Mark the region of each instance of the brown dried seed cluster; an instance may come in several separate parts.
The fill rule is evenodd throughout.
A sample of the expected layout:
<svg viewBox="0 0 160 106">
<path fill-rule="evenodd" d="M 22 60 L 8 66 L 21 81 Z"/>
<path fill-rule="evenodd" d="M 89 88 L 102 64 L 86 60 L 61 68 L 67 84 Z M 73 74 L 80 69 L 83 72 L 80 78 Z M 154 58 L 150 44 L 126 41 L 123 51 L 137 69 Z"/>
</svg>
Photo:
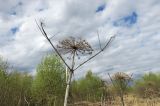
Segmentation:
<svg viewBox="0 0 160 106">
<path fill-rule="evenodd" d="M 116 80 L 130 80 L 132 78 L 130 76 L 125 73 L 121 72 L 118 72 L 114 74 L 113 79 Z"/>
<path fill-rule="evenodd" d="M 71 54 L 76 53 L 76 55 L 83 54 L 92 54 L 93 50 L 90 44 L 85 40 L 79 39 L 75 39 L 74 37 L 70 37 L 68 38 L 63 40 L 59 42 L 59 44 L 57 46 L 58 50 L 63 53 L 66 54 L 70 53 Z"/>
<path fill-rule="evenodd" d="M 145 88 L 144 93 L 145 93 L 145 97 L 150 97 L 148 98 L 157 97 L 159 94 L 160 93 L 152 88 Z"/>
</svg>

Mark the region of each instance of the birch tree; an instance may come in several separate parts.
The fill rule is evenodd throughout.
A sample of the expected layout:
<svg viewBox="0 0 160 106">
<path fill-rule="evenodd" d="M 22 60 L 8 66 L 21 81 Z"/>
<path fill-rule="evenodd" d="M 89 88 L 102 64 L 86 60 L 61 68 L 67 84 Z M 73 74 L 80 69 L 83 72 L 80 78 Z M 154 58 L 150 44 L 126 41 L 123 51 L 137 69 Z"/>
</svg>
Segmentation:
<svg viewBox="0 0 160 106">
<path fill-rule="evenodd" d="M 54 55 L 48 55 L 43 59 L 42 60 L 40 64 L 38 64 L 37 69 L 36 68 L 37 73 L 33 82 L 32 87 L 32 94 L 34 98 L 34 99 L 37 103 L 38 106 L 53 106 L 62 105 L 63 102 L 65 82 L 65 67 L 64 69 L 63 65 L 58 57 Z"/>
</svg>

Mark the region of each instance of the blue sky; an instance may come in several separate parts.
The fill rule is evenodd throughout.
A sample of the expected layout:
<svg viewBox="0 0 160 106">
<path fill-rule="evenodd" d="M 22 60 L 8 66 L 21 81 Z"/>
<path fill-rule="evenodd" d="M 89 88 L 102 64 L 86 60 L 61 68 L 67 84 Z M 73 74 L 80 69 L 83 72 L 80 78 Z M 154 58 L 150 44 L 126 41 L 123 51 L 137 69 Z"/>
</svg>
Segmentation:
<svg viewBox="0 0 160 106">
<path fill-rule="evenodd" d="M 58 32 L 59 32 L 57 36 L 52 40 L 56 46 L 58 40 L 62 39 L 69 36 L 81 37 L 89 42 L 94 48 L 95 52 L 99 49 L 98 44 L 97 35 L 97 31 L 99 31 L 100 37 L 102 44 L 112 36 L 116 35 L 115 39 L 107 50 L 84 66 L 75 72 L 75 77 L 83 76 L 86 71 L 91 69 L 94 73 L 98 73 L 102 77 L 106 77 L 108 72 L 113 73 L 119 71 L 130 73 L 135 73 L 135 75 L 150 72 L 159 72 L 160 70 L 160 25 L 160 16 L 159 12 L 160 8 L 160 0 L 137 0 L 133 1 L 129 0 L 63 0 L 5 0 L 7 1 L 0 0 L 0 55 L 4 57 L 11 65 L 21 71 L 27 71 L 30 73 L 35 74 L 37 65 L 44 56 L 52 51 L 52 49 L 45 39 L 41 34 L 36 25 L 35 20 L 42 20 L 46 23 L 45 28 L 50 37 L 51 36 Z M 78 64 L 86 59 L 88 57 L 84 57 L 77 61 L 77 65 Z"/>
</svg>

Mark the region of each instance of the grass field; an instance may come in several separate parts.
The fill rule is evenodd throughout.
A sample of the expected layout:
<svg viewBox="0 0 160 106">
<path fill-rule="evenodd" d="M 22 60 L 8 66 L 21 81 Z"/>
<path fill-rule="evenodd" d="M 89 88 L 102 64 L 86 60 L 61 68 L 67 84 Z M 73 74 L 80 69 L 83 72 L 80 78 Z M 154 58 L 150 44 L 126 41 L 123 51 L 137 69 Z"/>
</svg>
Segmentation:
<svg viewBox="0 0 160 106">
<path fill-rule="evenodd" d="M 149 99 L 136 97 L 130 96 L 125 96 L 125 106 L 160 106 L 160 98 L 155 98 L 151 99 L 147 98 Z M 119 98 L 117 97 L 115 100 L 111 101 L 107 101 L 104 103 L 103 104 L 100 102 L 93 103 L 85 101 L 79 102 L 72 104 L 68 105 L 71 106 L 121 106 L 121 103 Z"/>
</svg>

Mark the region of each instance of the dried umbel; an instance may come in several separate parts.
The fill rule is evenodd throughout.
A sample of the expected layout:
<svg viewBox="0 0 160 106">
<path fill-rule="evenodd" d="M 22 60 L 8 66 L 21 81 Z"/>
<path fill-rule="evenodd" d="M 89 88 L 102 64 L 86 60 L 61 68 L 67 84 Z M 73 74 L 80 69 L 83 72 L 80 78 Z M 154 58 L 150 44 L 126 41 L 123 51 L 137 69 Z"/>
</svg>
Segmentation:
<svg viewBox="0 0 160 106">
<path fill-rule="evenodd" d="M 85 40 L 79 39 L 75 39 L 74 37 L 70 37 L 68 38 L 63 40 L 59 42 L 59 44 L 57 46 L 58 49 L 61 53 L 66 54 L 74 54 L 74 52 L 77 56 L 81 54 L 85 55 L 86 54 L 92 54 L 93 50 L 90 44 Z"/>
<path fill-rule="evenodd" d="M 114 80 L 121 80 L 125 81 L 126 80 L 130 80 L 132 78 L 130 76 L 125 73 L 121 72 L 118 72 L 114 74 L 113 77 Z"/>
<path fill-rule="evenodd" d="M 156 90 L 152 88 L 145 88 L 144 93 L 146 94 L 144 96 L 147 98 L 154 98 L 159 96 L 159 91 Z"/>
</svg>

